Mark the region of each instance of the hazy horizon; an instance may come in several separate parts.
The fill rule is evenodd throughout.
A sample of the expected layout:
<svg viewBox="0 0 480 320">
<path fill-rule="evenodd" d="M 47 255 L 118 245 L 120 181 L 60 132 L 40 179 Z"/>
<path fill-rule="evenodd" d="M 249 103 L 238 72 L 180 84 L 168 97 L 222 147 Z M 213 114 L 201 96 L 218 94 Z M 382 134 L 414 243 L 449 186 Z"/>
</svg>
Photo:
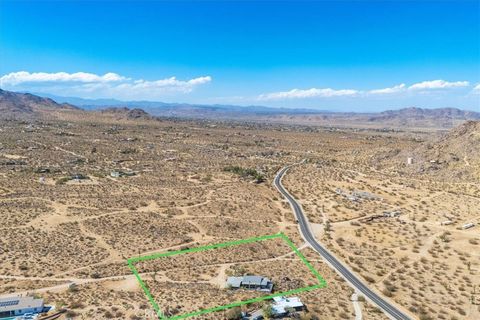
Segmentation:
<svg viewBox="0 0 480 320">
<path fill-rule="evenodd" d="M 466 108 L 452 107 L 422 107 L 418 106 L 392 107 L 385 107 L 384 109 L 372 110 L 365 109 L 360 111 L 346 110 L 331 110 L 326 108 L 304 107 L 300 106 L 296 107 L 289 107 L 271 106 L 258 104 L 254 105 L 230 104 L 213 104 L 189 103 L 180 101 L 176 102 L 168 102 L 156 100 L 125 100 L 110 98 L 99 98 L 93 99 L 69 96 L 60 96 L 48 93 L 25 91 L 17 91 L 20 93 L 28 93 L 43 97 L 50 98 L 59 103 L 68 103 L 82 107 L 88 106 L 101 108 L 102 107 L 123 107 L 116 104 L 125 104 L 125 106 L 130 108 L 135 107 L 149 107 L 153 109 L 159 107 L 159 104 L 172 105 L 186 105 L 210 107 L 218 106 L 249 108 L 266 108 L 274 110 L 291 110 L 319 112 L 362 113 L 376 113 L 388 111 L 392 111 L 411 108 L 430 109 L 429 110 L 450 108 L 474 112 L 480 112 L 480 110 L 475 110 Z M 150 106 L 147 104 L 153 104 Z"/>
</svg>

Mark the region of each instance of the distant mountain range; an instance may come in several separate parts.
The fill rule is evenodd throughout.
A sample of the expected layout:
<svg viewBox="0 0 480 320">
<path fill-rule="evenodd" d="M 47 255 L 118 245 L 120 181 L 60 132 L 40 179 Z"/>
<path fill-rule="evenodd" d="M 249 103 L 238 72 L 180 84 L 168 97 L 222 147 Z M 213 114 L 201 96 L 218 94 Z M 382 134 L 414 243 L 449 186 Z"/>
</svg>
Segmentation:
<svg viewBox="0 0 480 320">
<path fill-rule="evenodd" d="M 207 114 L 212 112 L 223 113 L 249 113 L 261 115 L 276 114 L 308 114 L 329 113 L 329 111 L 323 110 L 318 110 L 303 108 L 280 108 L 260 106 L 245 106 L 217 104 L 210 105 L 181 103 L 170 103 L 155 101 L 124 101 L 113 99 L 86 99 L 75 97 L 64 97 L 47 94 L 38 94 L 38 95 L 50 98 L 60 103 L 67 103 L 75 105 L 86 110 L 95 110 L 116 107 L 141 108 L 153 115 L 165 115 L 165 113 L 172 113 L 169 115 L 185 115 L 191 112 L 198 115 L 203 112 Z"/>
<path fill-rule="evenodd" d="M 248 121 L 291 124 L 363 127 L 373 126 L 391 128 L 414 127 L 451 128 L 467 120 L 480 120 L 480 112 L 468 111 L 455 108 L 426 109 L 413 107 L 376 113 L 347 113 L 308 109 L 297 109 L 275 108 L 260 106 L 251 106 L 247 107 L 230 105 L 203 105 L 141 101 L 129 101 L 125 102 L 112 99 L 103 99 L 93 100 L 78 98 L 70 98 L 52 96 L 42 97 L 28 93 L 19 93 L 7 91 L 0 89 L 0 107 L 1 117 L 35 116 L 51 113 L 55 111 L 75 111 L 85 110 L 124 119 L 148 119 L 154 116 L 196 119 L 227 120 Z"/>
<path fill-rule="evenodd" d="M 385 120 L 399 117 L 403 117 L 411 119 L 439 118 L 443 118 L 466 119 L 464 120 L 473 119 L 480 119 L 480 113 L 471 111 L 463 110 L 455 108 L 449 108 L 427 109 L 413 107 L 397 110 L 390 110 L 382 112 L 371 117 L 371 120 Z"/>
</svg>

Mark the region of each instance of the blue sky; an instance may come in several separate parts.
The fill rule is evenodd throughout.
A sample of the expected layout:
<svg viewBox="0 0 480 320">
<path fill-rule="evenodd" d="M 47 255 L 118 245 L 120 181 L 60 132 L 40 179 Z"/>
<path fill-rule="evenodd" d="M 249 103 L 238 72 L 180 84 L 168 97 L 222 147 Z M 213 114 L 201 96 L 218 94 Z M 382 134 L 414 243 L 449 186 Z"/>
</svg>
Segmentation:
<svg viewBox="0 0 480 320">
<path fill-rule="evenodd" d="M 411 106 L 426 107 L 457 107 L 480 111 L 480 1 L 354 1 L 263 2 L 249 1 L 176 1 L 119 1 L 57 1 L 49 2 L 0 0 L 0 87 L 8 90 L 42 92 L 58 95 L 91 98 L 115 98 L 125 100 L 151 100 L 173 102 L 208 103 L 313 108 L 349 111 L 373 111 Z"/>
</svg>

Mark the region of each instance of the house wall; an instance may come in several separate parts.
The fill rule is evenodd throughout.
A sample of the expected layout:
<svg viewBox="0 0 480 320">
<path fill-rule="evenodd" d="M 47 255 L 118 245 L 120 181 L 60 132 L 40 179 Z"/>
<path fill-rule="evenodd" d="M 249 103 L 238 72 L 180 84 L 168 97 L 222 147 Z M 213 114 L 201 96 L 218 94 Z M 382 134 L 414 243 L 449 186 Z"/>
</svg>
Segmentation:
<svg viewBox="0 0 480 320">
<path fill-rule="evenodd" d="M 29 313 L 40 313 L 43 309 L 43 307 L 40 307 L 36 308 L 28 308 L 17 310 L 15 310 L 14 315 L 17 316 L 24 315 L 22 314 Z"/>
</svg>

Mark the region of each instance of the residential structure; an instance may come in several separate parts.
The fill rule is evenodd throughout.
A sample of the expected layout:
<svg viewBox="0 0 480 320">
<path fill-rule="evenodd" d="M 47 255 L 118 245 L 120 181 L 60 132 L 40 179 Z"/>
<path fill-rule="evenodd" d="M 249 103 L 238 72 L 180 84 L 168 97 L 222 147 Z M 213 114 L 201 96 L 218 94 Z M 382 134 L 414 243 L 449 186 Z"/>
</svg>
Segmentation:
<svg viewBox="0 0 480 320">
<path fill-rule="evenodd" d="M 396 217 L 400 215 L 402 213 L 399 211 L 384 211 L 383 214 L 384 217 Z"/>
<path fill-rule="evenodd" d="M 31 296 L 21 297 L 16 297 L 0 298 L 0 319 L 4 318 L 17 316 L 21 316 L 28 313 L 39 313 L 43 312 L 44 308 L 44 303 L 43 299 L 37 299 Z"/>
<path fill-rule="evenodd" d="M 226 285 L 228 288 L 237 289 L 243 288 L 244 289 L 255 290 L 260 291 L 271 292 L 273 288 L 273 284 L 270 279 L 260 276 L 243 276 L 239 277 L 228 277 Z"/>
<path fill-rule="evenodd" d="M 287 314 L 293 310 L 297 311 L 301 311 L 304 310 L 305 306 L 304 305 L 298 297 L 289 297 L 291 298 L 283 297 L 275 297 L 273 298 L 274 302 L 272 305 L 272 309 L 274 316 L 279 317 L 287 315 Z"/>
<path fill-rule="evenodd" d="M 298 297 L 277 297 L 273 298 L 274 302 L 271 304 L 272 312 L 274 318 L 283 318 L 291 316 L 293 311 L 294 312 L 306 310 L 305 306 Z M 262 308 L 245 317 L 245 319 L 252 320 L 260 320 L 264 319 Z"/>
<path fill-rule="evenodd" d="M 475 224 L 473 223 L 466 223 L 468 224 L 464 224 L 462 227 L 462 229 L 467 230 L 465 229 L 469 229 L 475 226 Z"/>
<path fill-rule="evenodd" d="M 119 170 L 115 170 L 110 173 L 110 175 L 111 177 L 118 178 L 126 176 L 133 176 L 137 174 L 135 172 L 127 171 L 127 172 Z"/>
</svg>

